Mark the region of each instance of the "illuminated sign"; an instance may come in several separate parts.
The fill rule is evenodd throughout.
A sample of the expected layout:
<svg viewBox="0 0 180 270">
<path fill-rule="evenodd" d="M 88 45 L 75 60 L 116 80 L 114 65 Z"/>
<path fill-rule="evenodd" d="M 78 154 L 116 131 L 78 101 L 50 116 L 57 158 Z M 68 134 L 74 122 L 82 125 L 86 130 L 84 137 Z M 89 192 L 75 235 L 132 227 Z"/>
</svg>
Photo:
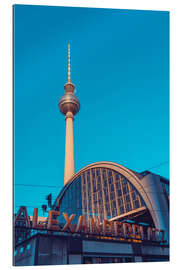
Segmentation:
<svg viewBox="0 0 180 270">
<path fill-rule="evenodd" d="M 32 229 L 49 230 L 63 232 L 69 232 L 73 234 L 77 233 L 81 233 L 99 236 L 111 236 L 116 238 L 125 239 L 147 240 L 164 242 L 164 230 L 159 230 L 155 228 L 147 227 L 139 225 L 127 223 L 128 222 L 114 221 L 110 221 L 105 218 L 101 224 L 98 216 L 95 220 L 94 216 L 89 218 L 89 224 L 87 224 L 84 215 L 79 216 L 77 225 L 72 223 L 75 216 L 75 214 L 68 215 L 68 214 L 63 212 L 62 214 L 66 223 L 62 229 L 57 218 L 60 214 L 60 211 L 50 210 L 49 213 L 46 224 L 40 224 L 38 221 L 38 208 L 34 208 L 33 218 L 32 223 Z M 25 211 L 24 207 L 21 207 L 15 220 L 15 225 L 20 218 L 22 211 L 26 213 L 24 216 L 26 223 L 27 227 L 30 228 L 29 219 L 28 221 L 27 211 Z M 146 231 L 146 238 L 145 235 L 145 229 Z"/>
</svg>

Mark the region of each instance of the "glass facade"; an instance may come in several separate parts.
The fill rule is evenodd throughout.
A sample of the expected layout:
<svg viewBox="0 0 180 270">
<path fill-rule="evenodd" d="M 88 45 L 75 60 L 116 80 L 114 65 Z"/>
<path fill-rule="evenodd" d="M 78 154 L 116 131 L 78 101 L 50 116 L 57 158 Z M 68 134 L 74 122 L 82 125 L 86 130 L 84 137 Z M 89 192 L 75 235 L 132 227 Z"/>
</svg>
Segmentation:
<svg viewBox="0 0 180 270">
<path fill-rule="evenodd" d="M 74 223 L 77 223 L 77 219 L 80 215 L 84 215 L 88 223 L 89 217 L 94 217 L 98 216 L 101 222 L 104 218 L 109 219 L 126 213 L 139 208 L 146 205 L 143 200 L 139 193 L 126 177 L 119 173 L 111 169 L 105 168 L 92 168 L 85 171 L 73 181 L 64 193 L 60 199 L 60 212 L 67 212 L 69 217 L 72 214 L 76 214 L 74 219 Z M 63 223 L 64 219 L 60 214 L 60 223 Z"/>
<path fill-rule="evenodd" d="M 80 176 L 76 179 L 75 179 L 65 193 L 62 199 L 60 206 L 60 212 L 61 214 L 59 219 L 60 223 L 64 223 L 64 219 L 62 215 L 63 212 L 65 212 L 70 216 L 71 214 L 75 214 L 76 215 L 73 220 L 72 224 L 77 224 L 77 220 L 80 215 L 82 215 L 82 197 L 81 180 L 81 176 Z"/>
</svg>

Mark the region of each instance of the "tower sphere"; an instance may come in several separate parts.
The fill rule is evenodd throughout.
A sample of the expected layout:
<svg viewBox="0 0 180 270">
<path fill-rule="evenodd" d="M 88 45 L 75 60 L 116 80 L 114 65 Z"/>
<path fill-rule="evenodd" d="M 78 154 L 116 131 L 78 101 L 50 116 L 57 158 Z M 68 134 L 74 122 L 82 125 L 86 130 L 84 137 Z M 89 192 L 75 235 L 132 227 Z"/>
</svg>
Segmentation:
<svg viewBox="0 0 180 270">
<path fill-rule="evenodd" d="M 80 103 L 78 99 L 74 94 L 70 92 L 66 92 L 64 96 L 62 96 L 59 102 L 59 108 L 61 112 L 62 112 L 65 116 L 67 112 L 71 112 L 73 115 L 77 114 L 80 108 Z"/>
</svg>

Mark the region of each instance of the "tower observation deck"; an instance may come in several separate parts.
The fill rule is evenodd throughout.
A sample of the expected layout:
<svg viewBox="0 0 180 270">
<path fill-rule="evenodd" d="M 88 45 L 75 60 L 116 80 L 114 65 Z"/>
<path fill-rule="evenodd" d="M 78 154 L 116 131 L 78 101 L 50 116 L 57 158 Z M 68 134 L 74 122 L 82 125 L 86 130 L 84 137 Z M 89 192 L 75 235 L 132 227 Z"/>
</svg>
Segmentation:
<svg viewBox="0 0 180 270">
<path fill-rule="evenodd" d="M 65 93 L 61 98 L 58 105 L 61 112 L 61 113 L 65 115 L 66 127 L 65 148 L 65 159 L 64 180 L 64 184 L 66 184 L 70 178 L 74 175 L 75 171 L 74 160 L 74 149 L 73 128 L 73 123 L 74 117 L 78 112 L 80 108 L 80 103 L 78 99 L 74 94 L 75 86 L 71 81 L 71 76 L 70 55 L 70 44 L 68 44 L 68 82 L 64 85 Z"/>
</svg>

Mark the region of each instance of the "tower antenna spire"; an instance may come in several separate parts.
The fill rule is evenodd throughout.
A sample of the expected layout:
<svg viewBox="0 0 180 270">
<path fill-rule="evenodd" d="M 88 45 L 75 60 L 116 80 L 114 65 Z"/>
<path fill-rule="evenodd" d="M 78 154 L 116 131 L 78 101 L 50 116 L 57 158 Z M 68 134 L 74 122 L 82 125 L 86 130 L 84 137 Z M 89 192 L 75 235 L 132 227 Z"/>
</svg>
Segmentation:
<svg viewBox="0 0 180 270">
<path fill-rule="evenodd" d="M 68 41 L 68 83 L 72 82 L 71 81 L 71 72 L 70 59 L 70 44 Z"/>
</svg>

